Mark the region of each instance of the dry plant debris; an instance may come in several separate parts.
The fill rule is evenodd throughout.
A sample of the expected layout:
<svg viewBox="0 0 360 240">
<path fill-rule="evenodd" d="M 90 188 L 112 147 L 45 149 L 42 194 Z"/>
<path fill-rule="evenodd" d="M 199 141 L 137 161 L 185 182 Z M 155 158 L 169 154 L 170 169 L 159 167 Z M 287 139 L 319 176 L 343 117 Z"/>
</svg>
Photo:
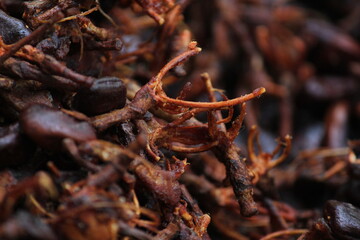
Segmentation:
<svg viewBox="0 0 360 240">
<path fill-rule="evenodd" d="M 341 1 L 221 0 L 55 0 L 12 1 L 0 0 L 0 239 L 73 240 L 158 239 L 162 240 L 215 239 L 259 240 L 282 239 L 315 240 L 360 239 L 359 153 L 360 83 L 360 4 L 357 0 Z"/>
</svg>

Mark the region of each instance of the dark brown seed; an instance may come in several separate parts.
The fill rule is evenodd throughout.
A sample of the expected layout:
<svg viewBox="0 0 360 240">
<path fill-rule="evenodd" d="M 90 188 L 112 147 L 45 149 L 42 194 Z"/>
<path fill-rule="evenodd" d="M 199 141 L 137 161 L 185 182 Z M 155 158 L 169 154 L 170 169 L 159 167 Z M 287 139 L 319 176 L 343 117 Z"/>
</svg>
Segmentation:
<svg viewBox="0 0 360 240">
<path fill-rule="evenodd" d="M 60 150 L 62 146 L 62 140 L 65 138 L 69 138 L 79 142 L 96 139 L 95 131 L 91 125 L 84 121 L 80 121 L 66 114 L 59 110 L 43 105 L 37 104 L 35 105 L 31 105 L 24 110 L 20 115 L 20 123 L 22 128 L 27 135 L 40 146 L 52 150 Z"/>
<path fill-rule="evenodd" d="M 73 100 L 73 107 L 78 110 L 88 115 L 96 115 L 104 113 L 117 108 L 121 108 L 125 105 L 126 99 L 126 88 L 122 81 L 115 77 L 105 77 L 103 78 L 97 79 L 89 89 L 83 89 L 78 92 L 75 96 Z"/>
<path fill-rule="evenodd" d="M 324 210 L 324 218 L 327 223 L 330 227 L 334 235 L 339 239 L 360 239 L 360 210 L 351 204 L 337 201 L 331 200 L 326 203 Z"/>
<path fill-rule="evenodd" d="M 3 41 L 7 44 L 11 44 L 30 34 L 31 32 L 25 25 L 21 20 L 11 17 L 1 10 L 0 11 L 0 35 L 3 39 Z"/>
<path fill-rule="evenodd" d="M 5 127 L 0 127 L 0 168 L 6 167 L 17 166 L 20 164 L 25 162 L 34 151 L 35 149 L 34 145 L 28 140 L 27 140 L 25 136 L 20 133 L 20 128 L 18 123 Z"/>
</svg>

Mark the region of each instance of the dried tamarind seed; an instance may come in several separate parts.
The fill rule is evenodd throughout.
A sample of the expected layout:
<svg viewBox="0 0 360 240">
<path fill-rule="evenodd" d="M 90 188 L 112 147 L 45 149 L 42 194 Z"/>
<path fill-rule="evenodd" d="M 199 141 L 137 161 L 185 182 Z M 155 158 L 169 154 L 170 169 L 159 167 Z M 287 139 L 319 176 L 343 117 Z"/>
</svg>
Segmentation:
<svg viewBox="0 0 360 240">
<path fill-rule="evenodd" d="M 20 117 L 20 123 L 23 130 L 32 140 L 42 147 L 52 150 L 60 150 L 62 145 L 62 140 L 65 138 L 69 138 L 79 142 L 96 139 L 95 129 L 86 121 L 80 121 L 68 115 L 61 111 L 45 105 L 35 104 L 36 105 L 31 105 L 21 112 Z"/>
<path fill-rule="evenodd" d="M 5 127 L 0 127 L 0 168 L 7 167 L 11 167 L 16 166 L 23 163 L 31 156 L 35 149 L 35 146 L 20 132 L 20 128 L 18 123 Z"/>
<path fill-rule="evenodd" d="M 0 35 L 3 39 L 3 41 L 7 44 L 11 44 L 16 42 L 22 38 L 28 36 L 31 32 L 25 25 L 21 20 L 12 17 L 6 14 L 4 11 L 0 10 Z"/>
<path fill-rule="evenodd" d="M 125 105 L 126 99 L 126 88 L 123 82 L 119 78 L 113 77 L 106 77 L 97 79 L 89 89 L 82 89 L 74 96 L 73 103 L 73 107 L 78 110 L 88 115 L 96 115 L 104 113 L 117 108 L 121 108 Z"/>
</svg>

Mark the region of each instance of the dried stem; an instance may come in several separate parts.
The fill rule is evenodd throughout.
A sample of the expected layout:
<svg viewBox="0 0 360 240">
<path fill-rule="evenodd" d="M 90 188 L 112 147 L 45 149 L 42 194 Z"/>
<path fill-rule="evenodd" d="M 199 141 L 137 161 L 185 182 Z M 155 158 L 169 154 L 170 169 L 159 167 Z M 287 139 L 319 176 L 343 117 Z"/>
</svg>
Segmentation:
<svg viewBox="0 0 360 240">
<path fill-rule="evenodd" d="M 289 230 L 283 230 L 275 232 L 274 232 L 263 237 L 259 240 L 269 240 L 280 236 L 287 235 L 294 235 L 303 234 L 309 231 L 306 229 L 291 229 Z"/>
</svg>

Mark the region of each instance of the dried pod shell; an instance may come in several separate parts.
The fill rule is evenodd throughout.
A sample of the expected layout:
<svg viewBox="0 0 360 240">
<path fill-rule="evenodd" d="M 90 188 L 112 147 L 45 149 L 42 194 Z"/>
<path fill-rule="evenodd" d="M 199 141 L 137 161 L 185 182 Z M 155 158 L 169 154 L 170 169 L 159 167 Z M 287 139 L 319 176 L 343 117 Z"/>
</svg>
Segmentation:
<svg viewBox="0 0 360 240">
<path fill-rule="evenodd" d="M 42 147 L 53 150 L 60 150 L 62 145 L 62 140 L 65 138 L 69 138 L 79 142 L 96 139 L 95 129 L 87 122 L 78 120 L 70 116 L 59 110 L 43 105 L 37 104 L 35 105 L 31 105 L 22 112 L 20 116 L 20 123 L 23 130 L 32 140 Z"/>
</svg>

